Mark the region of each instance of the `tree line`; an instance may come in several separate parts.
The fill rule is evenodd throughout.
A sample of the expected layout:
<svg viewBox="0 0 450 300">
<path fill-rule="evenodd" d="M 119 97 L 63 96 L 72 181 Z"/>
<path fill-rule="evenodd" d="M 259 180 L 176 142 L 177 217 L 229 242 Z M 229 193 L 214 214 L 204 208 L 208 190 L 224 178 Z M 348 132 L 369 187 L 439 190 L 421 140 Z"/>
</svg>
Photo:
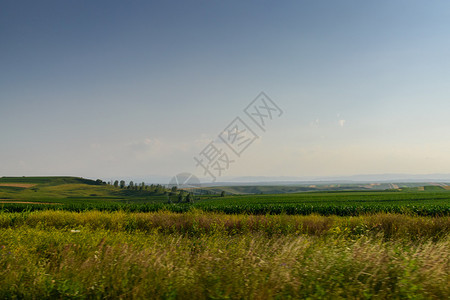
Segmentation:
<svg viewBox="0 0 450 300">
<path fill-rule="evenodd" d="M 170 188 L 170 189 L 160 184 L 152 184 L 148 185 L 144 182 L 138 183 L 133 182 L 135 181 L 129 181 L 128 183 L 124 180 L 117 180 L 113 181 L 105 182 L 98 178 L 95 182 L 99 185 L 109 185 L 119 189 L 125 190 L 140 191 L 144 191 L 155 194 L 166 195 L 168 203 L 193 203 L 196 198 L 195 194 L 191 191 L 189 191 L 182 189 L 178 189 L 176 185 Z M 205 195 L 210 195 L 215 194 L 214 192 L 205 190 L 199 190 L 200 194 Z M 225 197 L 225 193 L 223 190 L 220 195 L 221 197 Z M 199 194 L 197 191 L 197 199 Z"/>
</svg>

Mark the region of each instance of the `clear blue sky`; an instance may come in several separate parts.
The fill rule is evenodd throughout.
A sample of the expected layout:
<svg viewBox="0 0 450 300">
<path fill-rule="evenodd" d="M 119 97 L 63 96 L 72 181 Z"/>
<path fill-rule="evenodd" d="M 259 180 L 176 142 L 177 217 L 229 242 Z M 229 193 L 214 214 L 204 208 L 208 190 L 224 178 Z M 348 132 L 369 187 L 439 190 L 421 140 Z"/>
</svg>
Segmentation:
<svg viewBox="0 0 450 300">
<path fill-rule="evenodd" d="M 320 176 L 387 173 L 449 173 L 450 81 L 450 1 L 348 1 L 1 1 L 0 13 L 0 175 L 72 175 L 103 178 L 159 175 L 170 176 L 182 171 L 197 172 L 193 158 L 231 122 L 263 90 L 285 111 L 283 115 L 272 122 L 265 133 L 257 132 L 260 136 L 228 170 L 225 176 Z"/>
</svg>

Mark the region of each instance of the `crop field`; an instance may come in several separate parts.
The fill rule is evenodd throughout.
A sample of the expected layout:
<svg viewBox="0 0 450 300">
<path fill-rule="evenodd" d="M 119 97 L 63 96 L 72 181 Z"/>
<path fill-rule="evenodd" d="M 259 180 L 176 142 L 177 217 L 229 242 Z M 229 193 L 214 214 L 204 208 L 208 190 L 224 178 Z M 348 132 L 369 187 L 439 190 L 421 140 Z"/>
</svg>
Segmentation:
<svg viewBox="0 0 450 300">
<path fill-rule="evenodd" d="M 324 215 L 355 215 L 380 212 L 411 213 L 422 215 L 448 215 L 450 211 L 450 198 L 448 192 L 432 192 L 426 193 L 408 192 L 315 192 L 313 193 L 258 195 L 232 196 L 215 199 L 205 199 L 204 201 L 197 203 L 196 207 L 209 211 L 219 211 L 229 213 L 272 214 L 278 214 L 282 213 L 291 214 L 307 214 L 316 213 Z"/>
<path fill-rule="evenodd" d="M 450 295 L 449 285 L 450 243 L 450 191 L 433 187 L 422 190 L 390 191 L 351 191 L 245 195 L 197 195 L 187 204 L 182 193 L 159 188 L 123 189 L 89 180 L 69 177 L 42 178 L 0 178 L 0 238 L 0 299 L 279 299 L 406 299 L 448 299 Z M 10 186 L 15 183 L 23 186 Z"/>
<path fill-rule="evenodd" d="M 239 195 L 232 195 L 221 197 L 214 195 L 194 197 L 194 203 L 176 203 L 175 199 L 169 205 L 168 200 L 171 196 L 143 191 L 133 191 L 121 190 L 108 186 L 90 186 L 82 184 L 66 184 L 56 186 L 42 187 L 36 192 L 29 189 L 6 187 L 0 187 L 0 209 L 12 212 L 49 209 L 62 209 L 72 211 L 81 211 L 93 209 L 109 211 L 125 210 L 132 212 L 149 212 L 161 210 L 167 210 L 177 212 L 185 212 L 195 208 L 205 211 L 231 213 L 262 214 L 308 214 L 315 213 L 323 215 L 339 215 L 343 216 L 382 212 L 403 213 L 411 213 L 419 215 L 450 215 L 450 191 L 394 192 L 373 191 L 369 192 L 313 192 L 289 194 Z M 34 204 L 24 204 L 20 202 L 34 202 Z"/>
</svg>

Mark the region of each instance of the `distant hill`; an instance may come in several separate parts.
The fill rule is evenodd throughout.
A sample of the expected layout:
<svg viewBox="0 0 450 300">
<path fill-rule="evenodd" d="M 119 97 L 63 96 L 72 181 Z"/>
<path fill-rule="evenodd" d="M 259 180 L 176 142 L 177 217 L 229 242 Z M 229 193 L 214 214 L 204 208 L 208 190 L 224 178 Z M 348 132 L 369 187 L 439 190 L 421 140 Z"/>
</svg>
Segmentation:
<svg viewBox="0 0 450 300">
<path fill-rule="evenodd" d="M 22 176 L 24 177 L 0 177 L 0 183 L 18 183 L 31 184 L 46 185 L 50 186 L 52 185 L 73 184 L 78 184 L 97 185 L 101 185 L 102 182 L 89 179 L 79 177 L 61 176 L 39 177 L 28 177 Z"/>
<path fill-rule="evenodd" d="M 446 183 L 420 182 L 386 183 L 388 182 L 376 183 L 332 183 L 314 182 L 311 184 L 291 184 L 285 185 L 281 184 L 275 185 L 267 185 L 249 184 L 213 186 L 206 186 L 202 187 L 203 191 L 219 194 L 223 191 L 229 194 L 278 194 L 289 193 L 312 192 L 325 192 L 348 191 L 412 191 L 430 191 L 428 192 L 450 190 L 450 186 Z"/>
<path fill-rule="evenodd" d="M 54 176 L 50 177 L 0 177 L 0 207 L 6 203 L 20 203 L 37 204 L 41 203 L 62 204 L 67 205 L 81 203 L 97 203 L 97 201 L 120 202 L 132 201 L 137 202 L 141 201 L 146 202 L 166 202 L 168 197 L 164 194 L 168 191 L 160 186 L 147 186 L 144 188 L 121 188 L 106 184 L 101 179 L 93 180 L 79 177 L 61 176 Z"/>
<path fill-rule="evenodd" d="M 382 183 L 405 182 L 412 183 L 435 182 L 450 182 L 450 174 L 358 174 L 360 175 L 339 176 L 300 177 L 276 176 L 269 177 L 265 176 L 227 177 L 222 178 L 223 182 L 217 182 L 213 184 L 204 183 L 204 186 L 210 186 L 214 185 L 219 186 L 231 185 L 235 186 L 240 185 L 286 185 L 309 184 L 325 184 L 360 183 Z"/>
</svg>

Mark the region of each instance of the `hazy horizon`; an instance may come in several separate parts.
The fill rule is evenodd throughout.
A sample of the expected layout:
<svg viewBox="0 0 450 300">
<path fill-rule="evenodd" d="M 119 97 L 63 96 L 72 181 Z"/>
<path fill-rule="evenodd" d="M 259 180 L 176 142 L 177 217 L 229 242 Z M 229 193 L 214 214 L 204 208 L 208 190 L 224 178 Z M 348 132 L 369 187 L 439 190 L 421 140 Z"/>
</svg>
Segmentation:
<svg viewBox="0 0 450 300">
<path fill-rule="evenodd" d="M 206 177 L 193 159 L 214 140 L 233 162 L 217 179 L 248 177 L 330 177 L 368 174 L 450 174 L 450 142 L 446 137 L 450 124 L 447 114 L 450 109 L 450 38 L 450 2 L 394 1 L 361 2 L 355 1 L 293 1 L 161 2 L 80 1 L 72 2 L 48 1 L 3 2 L 0 12 L 0 106 L 1 147 L 0 176 L 68 175 L 95 178 L 142 178 L 151 176 L 168 178 L 182 172 L 190 172 L 202 178 Z M 237 116 L 258 136 L 237 156 L 218 137 Z M 263 91 L 280 109 L 262 130 L 243 110 Z"/>
</svg>

